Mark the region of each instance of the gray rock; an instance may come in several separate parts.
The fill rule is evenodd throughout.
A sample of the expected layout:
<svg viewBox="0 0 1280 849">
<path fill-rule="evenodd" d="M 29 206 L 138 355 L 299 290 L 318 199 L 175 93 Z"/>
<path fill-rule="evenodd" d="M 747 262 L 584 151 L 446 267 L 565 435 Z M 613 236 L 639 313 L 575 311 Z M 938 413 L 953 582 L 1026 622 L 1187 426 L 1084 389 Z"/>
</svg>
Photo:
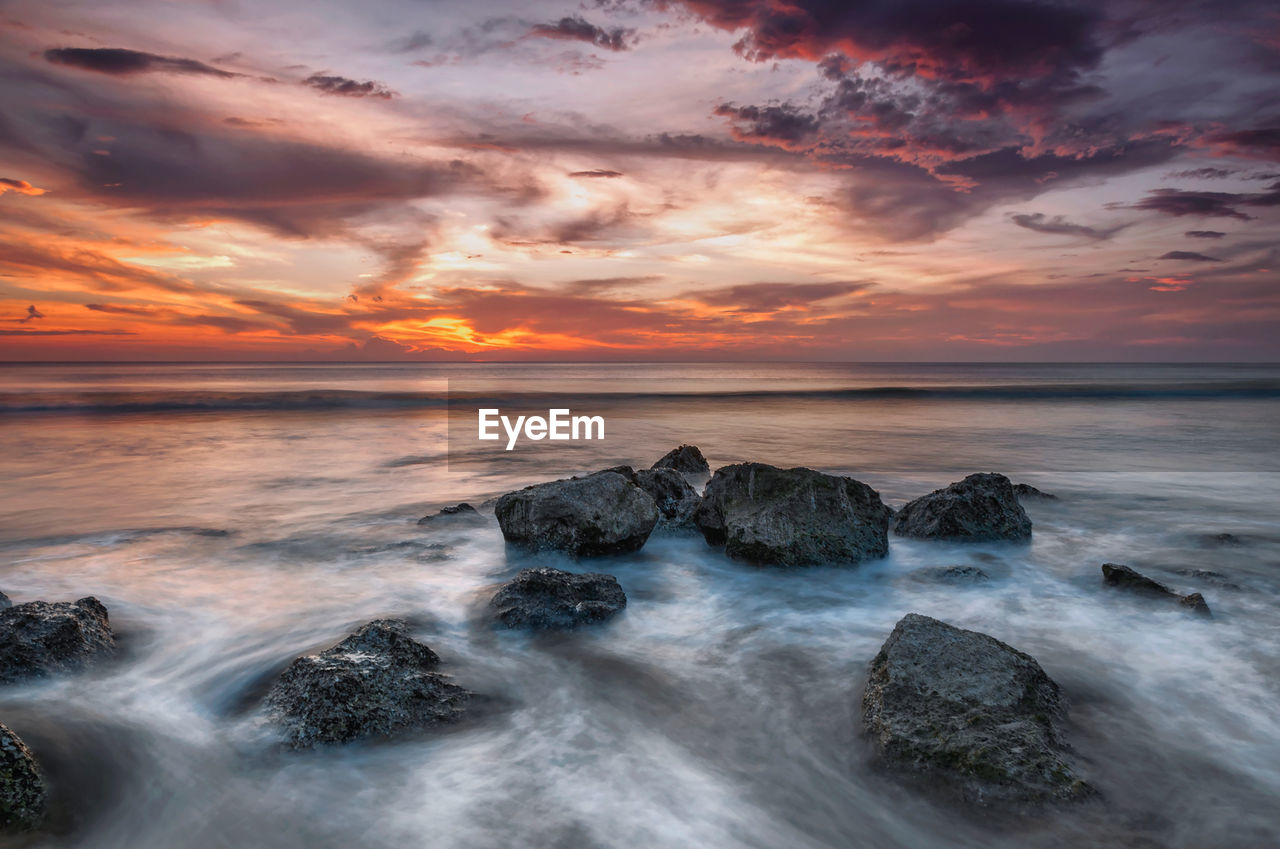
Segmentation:
<svg viewBox="0 0 1280 849">
<path fill-rule="evenodd" d="M 1014 494 L 1021 498 L 1031 498 L 1051 500 L 1056 500 L 1058 496 L 1044 492 L 1029 484 L 1023 483 L 1018 483 L 1013 485 Z"/>
<path fill-rule="evenodd" d="M 1144 596 L 1178 602 L 1181 606 L 1194 613 L 1212 619 L 1212 612 L 1200 592 L 1184 596 L 1125 565 L 1110 563 L 1103 563 L 1101 568 L 1106 585 L 1127 590 Z"/>
<path fill-rule="evenodd" d="M 725 545 L 728 556 L 759 564 L 792 566 L 832 563 L 854 563 L 887 555 L 890 512 L 874 489 L 852 478 L 835 476 L 804 468 L 782 469 L 759 463 L 743 463 L 716 470 L 694 515 L 694 522 L 710 545 Z"/>
<path fill-rule="evenodd" d="M 479 524 L 484 522 L 484 517 L 470 504 L 464 502 L 456 505 L 446 506 L 433 514 L 425 516 L 418 520 L 417 525 L 450 524 Z"/>
<path fill-rule="evenodd" d="M 655 469 L 634 472 L 634 482 L 654 500 L 661 515 L 661 521 L 668 526 L 691 524 L 692 516 L 701 501 L 696 490 L 692 487 L 681 473 L 672 468 L 664 467 Z"/>
<path fill-rule="evenodd" d="M 979 567 L 968 565 L 953 565 L 942 567 L 930 567 L 914 570 L 911 574 L 915 579 L 943 583 L 982 583 L 990 580 L 990 575 Z"/>
<path fill-rule="evenodd" d="M 971 474 L 961 481 L 914 500 L 904 506 L 895 516 L 894 533 L 911 538 L 962 541 L 1025 540 L 1031 537 L 1032 523 L 1019 502 L 1008 477 L 993 473 Z"/>
<path fill-rule="evenodd" d="M 264 700 L 270 716 L 281 726 L 287 743 L 296 749 L 373 737 L 387 737 L 403 731 L 424 728 L 461 719 L 473 694 L 434 671 L 440 659 L 429 647 L 411 638 L 406 622 L 392 619 L 371 621 L 334 646 L 319 653 L 297 658 L 274 683 Z"/>
<path fill-rule="evenodd" d="M 0 610 L 0 682 L 9 682 L 27 678 L 79 670 L 112 654 L 115 648 L 115 638 L 109 624 L 107 609 L 94 597 L 85 597 L 73 603 L 33 601 Z"/>
<path fill-rule="evenodd" d="M 899 621 L 872 663 L 862 702 L 863 724 L 883 765 L 894 771 L 928 777 L 972 804 L 1005 805 L 1080 799 L 1090 794 L 1090 787 L 1077 777 L 1059 727 L 1065 712 L 1061 690 L 1033 658 L 988 635 L 958 628 L 913 612 Z"/>
<path fill-rule="evenodd" d="M 549 568 L 524 569 L 511 581 L 503 585 L 491 599 L 490 608 L 496 619 L 505 627 L 550 630 L 569 629 L 606 620 L 626 607 L 626 597 L 614 576 L 596 573 L 577 574 Z"/>
<path fill-rule="evenodd" d="M 705 476 L 710 474 L 710 467 L 704 456 L 696 446 L 688 445 L 682 445 L 669 452 L 653 464 L 652 469 L 669 468 L 686 475 L 695 476 Z"/>
<path fill-rule="evenodd" d="M 29 830 L 36 827 L 42 820 L 46 804 L 46 791 L 43 776 L 30 750 L 18 736 L 4 724 L 0 724 L 0 830 Z"/>
<path fill-rule="evenodd" d="M 1220 588 L 1235 591 L 1243 591 L 1248 588 L 1232 580 L 1228 576 L 1216 571 L 1192 568 L 1177 570 L 1178 574 L 1193 578 Z"/>
<path fill-rule="evenodd" d="M 642 547 L 658 521 L 659 512 L 652 497 L 623 474 L 615 471 L 604 471 L 580 478 L 574 478 L 536 485 L 500 496 L 494 510 L 506 541 L 538 550 L 563 550 L 579 557 L 632 551 Z"/>
<path fill-rule="evenodd" d="M 12 602 L 7 595 L 0 591 L 0 609 L 4 609 L 8 608 L 12 606 Z"/>
</svg>

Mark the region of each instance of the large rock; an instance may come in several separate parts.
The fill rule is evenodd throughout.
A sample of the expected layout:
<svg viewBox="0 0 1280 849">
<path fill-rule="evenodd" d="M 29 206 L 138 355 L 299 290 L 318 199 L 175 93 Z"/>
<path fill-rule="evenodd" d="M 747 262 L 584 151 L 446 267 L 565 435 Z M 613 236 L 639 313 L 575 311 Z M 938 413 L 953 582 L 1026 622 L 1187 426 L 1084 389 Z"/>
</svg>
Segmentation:
<svg viewBox="0 0 1280 849">
<path fill-rule="evenodd" d="M 1198 592 L 1187 595 L 1180 595 L 1167 587 L 1125 565 L 1112 563 L 1104 563 L 1101 568 L 1104 582 L 1108 585 L 1153 598 L 1174 601 L 1191 612 L 1204 617 L 1212 618 L 1212 613 L 1203 596 Z"/>
<path fill-rule="evenodd" d="M 524 569 L 511 581 L 501 587 L 491 600 L 490 607 L 497 621 L 509 628 L 552 629 L 569 629 L 588 624 L 605 621 L 626 607 L 626 597 L 614 576 L 595 573 L 577 574 L 549 568 Z"/>
<path fill-rule="evenodd" d="M 586 476 L 536 485 L 502 495 L 495 506 L 495 512 L 506 541 L 541 550 L 564 550 L 579 557 L 632 551 L 642 547 L 658 521 L 659 511 L 652 498 L 622 473 L 610 470 Z"/>
<path fill-rule="evenodd" d="M 710 467 L 704 456 L 696 446 L 688 445 L 681 445 L 666 454 L 651 466 L 652 470 L 667 468 L 672 469 L 685 475 L 696 476 L 705 476 L 710 474 Z"/>
<path fill-rule="evenodd" d="M 27 830 L 36 827 L 42 819 L 46 803 L 46 790 L 41 772 L 31 752 L 21 739 L 7 726 L 0 724 L 0 830 Z"/>
<path fill-rule="evenodd" d="M 459 719 L 473 694 L 434 671 L 440 660 L 428 646 L 411 638 L 405 621 L 394 620 L 372 620 L 336 645 L 317 654 L 297 658 L 274 683 L 265 700 L 269 713 L 282 727 L 287 743 L 296 748 L 373 737 L 386 737 L 402 731 L 422 728 Z"/>
<path fill-rule="evenodd" d="M 663 467 L 646 470 L 633 471 L 626 466 L 613 470 L 622 473 L 653 499 L 660 513 L 660 521 L 666 526 L 675 526 L 689 524 L 701 498 L 682 473 L 673 468 Z"/>
<path fill-rule="evenodd" d="M 881 501 L 878 492 L 853 478 L 834 476 L 805 468 L 781 469 L 761 463 L 745 463 L 719 468 L 708 484 L 703 499 L 694 514 L 694 521 L 708 543 L 725 546 L 728 556 L 760 564 L 785 565 L 809 565 L 829 563 L 851 563 L 884 556 L 888 550 L 887 530 L 891 512 Z"/>
<path fill-rule="evenodd" d="M 1030 539 L 1033 524 L 1020 504 L 1009 478 L 994 473 L 971 474 L 960 481 L 909 502 L 896 514 L 893 532 L 902 536 L 925 539 L 939 539 L 959 541 L 1020 540 Z"/>
<path fill-rule="evenodd" d="M 113 653 L 115 648 L 115 639 L 109 624 L 107 609 L 95 597 L 85 597 L 73 603 L 33 601 L 0 610 L 0 683 L 81 669 Z"/>
<path fill-rule="evenodd" d="M 987 805 L 1079 799 L 1090 793 L 1089 786 L 1077 778 L 1058 725 L 1065 713 L 1060 689 L 1033 658 L 988 635 L 957 628 L 932 618 L 912 613 L 900 620 L 873 661 L 861 706 L 865 728 L 882 763 L 892 770 L 936 779 L 941 785 L 971 803 Z"/>
</svg>

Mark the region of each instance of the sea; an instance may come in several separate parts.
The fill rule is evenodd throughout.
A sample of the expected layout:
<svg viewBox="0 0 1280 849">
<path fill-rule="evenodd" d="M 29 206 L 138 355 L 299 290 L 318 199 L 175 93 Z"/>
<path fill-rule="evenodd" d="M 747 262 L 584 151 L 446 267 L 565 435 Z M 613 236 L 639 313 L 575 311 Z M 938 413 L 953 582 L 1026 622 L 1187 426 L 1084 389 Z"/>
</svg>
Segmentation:
<svg viewBox="0 0 1280 849">
<path fill-rule="evenodd" d="M 101 599 L 121 644 L 116 657 L 82 674 L 0 686 L 0 716 L 37 754 L 52 789 L 47 828 L 2 845 L 151 849 L 234 847 L 709 849 L 966 849 L 1062 847 L 1268 847 L 1280 844 L 1280 365 L 1263 364 L 60 364 L 0 366 L 0 589 L 14 601 Z M 1030 543 L 952 543 L 892 538 L 888 557 L 860 564 L 781 569 L 738 563 L 691 532 L 656 532 L 638 553 L 582 560 L 507 547 L 492 514 L 492 499 L 510 489 L 626 463 L 641 469 L 681 443 L 698 445 L 714 468 L 743 460 L 814 468 L 863 480 L 894 508 L 972 472 L 998 471 L 1057 496 L 1024 502 L 1035 528 Z M 882 773 L 862 732 L 859 703 L 869 663 L 897 621 L 911 611 L 991 635 L 1033 656 L 1066 693 L 1066 735 L 1082 776 L 1099 791 L 1092 801 L 1023 813 L 959 807 L 920 782 Z M 471 721 L 396 738 L 299 751 L 284 749 L 260 702 L 272 679 L 295 657 L 329 646 L 376 617 L 404 617 L 457 683 L 490 698 Z M 495 587 L 533 565 L 614 574 L 629 597 L 624 613 L 602 625 L 554 635 L 494 629 L 485 611 Z M 566 410 L 605 419 L 603 440 L 477 442 L 477 409 Z M 1202 592 L 1212 620 L 1103 585 L 1101 563 L 1124 563 L 1182 593 Z M 420 517 L 465 500 L 488 517 L 482 524 L 416 524 Z M 960 584 L 931 581 L 929 568 L 976 565 L 989 580 Z"/>
</svg>

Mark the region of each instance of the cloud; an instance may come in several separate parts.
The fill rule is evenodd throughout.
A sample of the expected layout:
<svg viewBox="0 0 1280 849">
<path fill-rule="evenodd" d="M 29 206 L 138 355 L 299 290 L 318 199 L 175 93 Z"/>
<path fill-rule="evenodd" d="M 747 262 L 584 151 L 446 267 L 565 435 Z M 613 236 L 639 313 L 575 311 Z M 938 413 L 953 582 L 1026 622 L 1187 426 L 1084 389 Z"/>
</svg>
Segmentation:
<svg viewBox="0 0 1280 849">
<path fill-rule="evenodd" d="M 737 106 L 731 103 L 722 103 L 713 110 L 713 114 L 733 119 L 732 134 L 736 140 L 774 144 L 783 147 L 792 147 L 812 137 L 822 124 L 816 116 L 804 113 L 789 104 L 762 106 Z"/>
<path fill-rule="evenodd" d="M 374 81 L 360 81 L 340 76 L 316 73 L 303 80 L 303 84 L 329 95 L 352 97 L 370 97 L 384 99 L 390 99 L 396 96 L 394 92 L 381 83 Z"/>
<path fill-rule="evenodd" d="M 1096 241 L 1109 240 L 1115 234 L 1132 225 L 1126 224 L 1100 229 L 1072 223 L 1060 215 L 1050 218 L 1042 213 L 1015 214 L 1010 217 L 1017 226 L 1045 234 L 1077 236 Z"/>
<path fill-rule="evenodd" d="M 46 190 L 35 186 L 24 180 L 12 178 L 0 178 L 0 196 L 9 191 L 31 196 L 37 196 L 45 194 Z"/>
<path fill-rule="evenodd" d="M 1186 251 L 1170 251 L 1157 258 L 1161 260 L 1172 260 L 1202 262 L 1221 262 L 1222 260 L 1199 253 Z"/>
<path fill-rule="evenodd" d="M 15 320 L 19 323 L 25 323 L 35 319 L 42 319 L 46 317 L 33 305 L 29 305 L 26 309 L 27 313 L 25 317 Z"/>
<path fill-rule="evenodd" d="M 624 176 L 622 172 L 600 169 L 595 169 L 591 170 L 571 172 L 567 176 L 574 178 L 620 178 Z"/>
<path fill-rule="evenodd" d="M 681 296 L 709 306 L 729 307 L 746 312 L 772 312 L 793 307 L 802 308 L 821 302 L 863 292 L 871 288 L 872 284 L 861 281 L 840 281 L 823 283 L 750 283 L 715 289 L 691 291 Z"/>
<path fill-rule="evenodd" d="M 1203 192 L 1164 188 L 1152 190 L 1147 197 L 1129 206 L 1128 208 L 1153 211 L 1172 216 L 1195 215 L 1205 217 L 1227 217 L 1242 220 L 1252 220 L 1253 216 L 1238 210 L 1239 206 L 1268 207 L 1280 205 L 1280 183 L 1274 183 L 1263 192 L 1251 193 Z"/>
<path fill-rule="evenodd" d="M 580 16 L 564 17 L 552 24 L 538 24 L 531 29 L 530 35 L 555 39 L 582 41 L 603 49 L 617 52 L 627 50 L 629 46 L 627 41 L 635 35 L 635 30 L 620 28 L 606 29 L 592 24 Z"/>
<path fill-rule="evenodd" d="M 1280 161 L 1280 126 L 1218 133 L 1208 137 L 1207 142 L 1220 146 L 1232 154 L 1249 157 Z"/>
<path fill-rule="evenodd" d="M 1185 232 L 1185 236 L 1194 238 L 1211 239 L 1219 239 L 1224 237 L 1228 234 L 1220 231 L 1204 230 L 1191 230 Z"/>
<path fill-rule="evenodd" d="M 147 72 L 172 73 L 204 75 L 227 79 L 243 75 L 222 70 L 193 59 L 165 56 L 122 48 L 53 48 L 45 51 L 43 55 L 47 61 L 60 65 L 112 75 L 129 75 Z"/>
</svg>

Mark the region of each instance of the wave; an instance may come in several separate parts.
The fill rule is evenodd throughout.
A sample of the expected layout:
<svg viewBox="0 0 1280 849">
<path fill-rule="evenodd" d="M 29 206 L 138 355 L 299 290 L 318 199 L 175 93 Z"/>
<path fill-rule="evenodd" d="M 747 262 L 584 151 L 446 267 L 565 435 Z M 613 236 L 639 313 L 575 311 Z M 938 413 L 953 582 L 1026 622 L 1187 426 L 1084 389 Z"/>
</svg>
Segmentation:
<svg viewBox="0 0 1280 849">
<path fill-rule="evenodd" d="M 573 391 L 457 392 L 449 393 L 329 390 L 208 392 L 170 391 L 123 393 L 109 392 L 51 393 L 40 392 L 0 395 L 0 414 L 64 413 L 81 414 L 313 411 L 352 409 L 431 409 L 455 405 L 524 408 L 568 407 L 582 409 L 659 402 L 765 400 L 892 401 L 1117 401 L 1172 400 L 1280 400 L 1280 380 L 1244 380 L 1194 383 L 1091 383 L 895 386 L 835 388 L 764 388 L 667 391 Z"/>
</svg>

